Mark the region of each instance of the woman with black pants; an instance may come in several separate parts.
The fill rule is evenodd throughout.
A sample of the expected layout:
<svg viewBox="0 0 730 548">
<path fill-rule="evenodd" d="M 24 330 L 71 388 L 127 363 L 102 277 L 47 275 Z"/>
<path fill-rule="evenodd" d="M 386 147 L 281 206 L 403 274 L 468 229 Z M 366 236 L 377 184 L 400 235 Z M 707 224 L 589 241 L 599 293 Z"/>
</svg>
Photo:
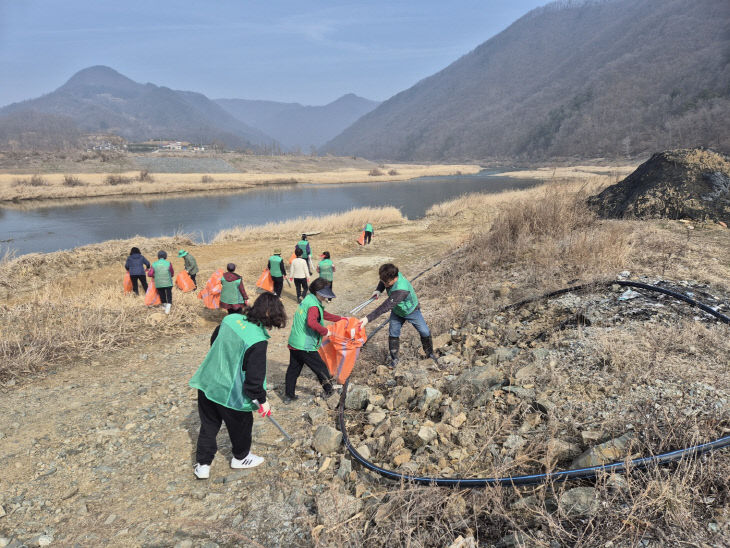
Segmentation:
<svg viewBox="0 0 730 548">
<path fill-rule="evenodd" d="M 260 416 L 269 416 L 272 409 L 266 397 L 266 359 L 268 334 L 267 330 L 273 327 L 282 328 L 286 323 L 286 313 L 280 299 L 271 293 L 264 293 L 257 298 L 252 307 L 236 310 L 229 314 L 215 330 L 211 338 L 211 347 L 206 357 L 189 383 L 191 387 L 198 389 L 198 408 L 200 419 L 200 428 L 197 444 L 194 474 L 199 479 L 209 479 L 210 467 L 217 450 L 216 436 L 224 422 L 232 444 L 233 455 L 229 466 L 235 469 L 252 468 L 261 464 L 264 459 L 250 452 L 253 420 L 252 411 L 258 408 Z"/>
<path fill-rule="evenodd" d="M 125 268 L 130 274 L 133 290 L 135 295 L 139 295 L 138 288 L 138 282 L 141 283 L 144 292 L 146 292 L 148 287 L 146 277 L 146 270 L 150 268 L 150 263 L 141 253 L 138 247 L 133 247 L 125 263 Z"/>
<path fill-rule="evenodd" d="M 327 281 L 321 278 L 317 278 L 309 285 L 309 293 L 304 299 L 295 312 L 288 344 L 290 359 L 285 378 L 285 402 L 298 399 L 295 393 L 296 383 L 304 365 L 308 366 L 315 375 L 323 388 L 326 396 L 330 396 L 334 391 L 332 384 L 332 380 L 326 365 L 318 352 L 322 337 L 327 334 L 327 330 L 324 326 L 324 321 L 338 322 L 342 317 L 328 313 L 324 309 L 324 303 L 335 297 Z"/>
</svg>

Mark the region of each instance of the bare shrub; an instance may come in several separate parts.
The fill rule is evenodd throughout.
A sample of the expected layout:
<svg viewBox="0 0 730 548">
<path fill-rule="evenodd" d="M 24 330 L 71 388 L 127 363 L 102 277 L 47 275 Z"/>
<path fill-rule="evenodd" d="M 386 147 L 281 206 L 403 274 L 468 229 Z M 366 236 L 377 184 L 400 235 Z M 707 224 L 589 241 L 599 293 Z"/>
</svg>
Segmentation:
<svg viewBox="0 0 730 548">
<path fill-rule="evenodd" d="M 124 185 L 132 183 L 132 178 L 126 177 L 122 175 L 108 175 L 105 179 L 106 183 L 113 186 L 120 185 Z"/>
<path fill-rule="evenodd" d="M 142 170 L 137 177 L 138 182 L 150 182 L 148 183 L 154 182 L 154 177 L 150 174 L 148 170 Z"/>
<path fill-rule="evenodd" d="M 370 176 L 380 176 L 384 175 L 384 172 L 377 168 L 374 168 L 370 170 L 368 174 Z"/>
<path fill-rule="evenodd" d="M 14 186 L 29 186 L 34 187 L 49 186 L 48 181 L 38 174 L 34 174 L 28 179 L 15 179 Z"/>
<path fill-rule="evenodd" d="M 388 171 L 388 175 L 393 176 L 395 176 L 399 174 L 397 170 L 393 169 L 391 169 Z"/>
<path fill-rule="evenodd" d="M 212 176 L 208 175 L 203 175 L 201 178 L 201 183 L 206 184 L 214 182 L 214 178 Z"/>
<path fill-rule="evenodd" d="M 77 177 L 73 175 L 68 174 L 64 175 L 63 184 L 64 186 L 73 187 L 85 186 L 86 184 Z"/>
</svg>

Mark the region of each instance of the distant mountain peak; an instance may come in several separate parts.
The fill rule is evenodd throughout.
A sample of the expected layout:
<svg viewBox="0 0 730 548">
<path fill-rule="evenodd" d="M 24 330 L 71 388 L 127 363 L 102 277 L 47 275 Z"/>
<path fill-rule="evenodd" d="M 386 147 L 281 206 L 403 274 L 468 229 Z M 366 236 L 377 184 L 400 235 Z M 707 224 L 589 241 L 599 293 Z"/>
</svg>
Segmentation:
<svg viewBox="0 0 730 548">
<path fill-rule="evenodd" d="M 102 65 L 96 65 L 81 70 L 74 74 L 62 87 L 67 88 L 73 88 L 85 86 L 119 87 L 124 88 L 128 88 L 132 86 L 137 87 L 140 85 L 110 67 Z"/>
</svg>

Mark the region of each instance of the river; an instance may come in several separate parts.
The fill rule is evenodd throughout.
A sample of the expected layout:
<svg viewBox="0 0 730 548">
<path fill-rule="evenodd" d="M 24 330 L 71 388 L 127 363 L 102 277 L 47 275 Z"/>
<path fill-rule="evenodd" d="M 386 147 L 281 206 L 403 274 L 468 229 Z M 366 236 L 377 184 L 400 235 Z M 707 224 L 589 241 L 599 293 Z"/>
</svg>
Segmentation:
<svg viewBox="0 0 730 548">
<path fill-rule="evenodd" d="M 486 170 L 473 175 L 426 177 L 400 182 L 329 184 L 300 184 L 265 186 L 253 189 L 221 193 L 189 195 L 183 194 L 122 199 L 79 201 L 73 204 L 53 205 L 23 209 L 0 207 L 0 253 L 10 249 L 19 255 L 35 252 L 50 252 L 113 239 L 123 239 L 135 236 L 155 237 L 180 232 L 193 234 L 199 241 L 207 241 L 222 229 L 240 225 L 257 225 L 309 215 L 325 215 L 361 207 L 390 205 L 398 208 L 410 219 L 421 218 L 432 205 L 472 192 L 497 192 L 534 186 L 538 181 L 517 179 L 500 176 L 498 172 Z"/>
</svg>

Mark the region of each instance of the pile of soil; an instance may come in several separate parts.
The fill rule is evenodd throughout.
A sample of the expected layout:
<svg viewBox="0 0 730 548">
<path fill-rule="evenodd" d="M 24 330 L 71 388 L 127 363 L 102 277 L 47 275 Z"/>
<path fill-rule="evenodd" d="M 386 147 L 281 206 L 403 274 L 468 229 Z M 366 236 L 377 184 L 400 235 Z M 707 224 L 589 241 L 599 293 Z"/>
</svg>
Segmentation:
<svg viewBox="0 0 730 548">
<path fill-rule="evenodd" d="M 600 216 L 606 218 L 661 218 L 678 219 L 685 218 L 700 221 L 730 222 L 730 159 L 725 155 L 704 149 L 678 149 L 655 154 L 622 181 L 607 188 L 599 194 L 588 199 L 589 206 Z"/>
</svg>

